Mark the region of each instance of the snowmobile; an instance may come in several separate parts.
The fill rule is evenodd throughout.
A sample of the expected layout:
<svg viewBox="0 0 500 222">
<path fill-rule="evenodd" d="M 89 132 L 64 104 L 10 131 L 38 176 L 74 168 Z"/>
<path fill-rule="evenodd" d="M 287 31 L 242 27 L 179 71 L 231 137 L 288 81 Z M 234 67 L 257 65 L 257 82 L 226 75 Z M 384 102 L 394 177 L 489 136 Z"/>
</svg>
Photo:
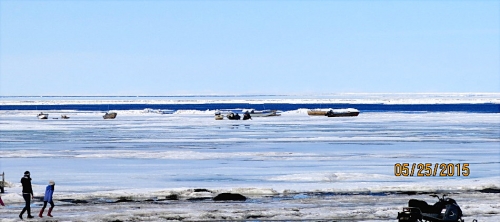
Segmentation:
<svg viewBox="0 0 500 222">
<path fill-rule="evenodd" d="M 461 209 L 458 205 L 454 199 L 449 198 L 445 198 L 446 194 L 443 194 L 442 198 L 437 195 L 430 195 L 430 196 L 438 198 L 438 202 L 432 205 L 427 204 L 427 202 L 422 200 L 412 199 L 409 200 L 408 207 L 404 207 L 402 212 L 398 212 L 398 216 L 397 218 L 399 222 L 419 222 L 423 221 L 434 222 L 465 222 L 462 218 L 462 213 Z"/>
</svg>

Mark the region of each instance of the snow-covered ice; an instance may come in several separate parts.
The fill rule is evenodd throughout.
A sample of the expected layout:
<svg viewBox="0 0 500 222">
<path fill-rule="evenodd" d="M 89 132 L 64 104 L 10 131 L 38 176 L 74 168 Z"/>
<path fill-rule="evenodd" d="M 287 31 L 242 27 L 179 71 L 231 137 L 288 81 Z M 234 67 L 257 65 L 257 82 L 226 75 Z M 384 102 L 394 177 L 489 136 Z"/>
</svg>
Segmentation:
<svg viewBox="0 0 500 222">
<path fill-rule="evenodd" d="M 54 221 L 155 221 L 178 220 L 190 221 L 203 220 L 302 220 L 395 221 L 397 214 L 411 197 L 434 202 L 429 193 L 448 193 L 462 208 L 466 221 L 500 221 L 500 193 L 484 192 L 489 188 L 494 191 L 500 189 L 500 113 L 424 112 L 405 113 L 391 112 L 361 113 L 358 117 L 334 118 L 307 116 L 307 110 L 284 111 L 281 116 L 257 118 L 246 121 L 213 120 L 213 111 L 181 110 L 169 115 L 160 115 L 139 110 L 120 111 L 115 120 L 102 120 L 102 112 L 57 110 L 49 112 L 54 116 L 69 115 L 70 119 L 36 120 L 37 111 L 0 111 L 1 150 L 0 171 L 4 171 L 9 185 L 2 197 L 7 206 L 0 208 L 0 221 L 15 221 L 23 205 L 19 180 L 26 169 L 32 173 L 35 197 L 41 197 L 49 179 L 56 180 Z M 395 176 L 395 166 L 399 163 L 434 163 L 470 164 L 470 176 Z M 217 202 L 210 199 L 221 192 L 241 193 L 250 199 L 243 202 Z M 36 200 L 32 206 L 34 214 L 40 209 L 40 201 Z M 177 200 L 168 199 L 168 195 L 177 195 Z M 195 192 L 195 188 L 208 191 Z"/>
<path fill-rule="evenodd" d="M 195 95 L 173 96 L 138 96 L 88 97 L 75 97 L 67 96 L 63 97 L 51 96 L 46 96 L 0 97 L 0 105 L 42 105 L 65 104 L 191 104 L 214 103 L 249 103 L 253 104 L 274 103 L 299 103 L 303 104 L 312 103 L 333 103 L 356 104 L 455 104 L 500 103 L 500 93 L 334 93 L 331 94 L 291 95 L 232 95 L 228 96 L 214 95 Z"/>
</svg>

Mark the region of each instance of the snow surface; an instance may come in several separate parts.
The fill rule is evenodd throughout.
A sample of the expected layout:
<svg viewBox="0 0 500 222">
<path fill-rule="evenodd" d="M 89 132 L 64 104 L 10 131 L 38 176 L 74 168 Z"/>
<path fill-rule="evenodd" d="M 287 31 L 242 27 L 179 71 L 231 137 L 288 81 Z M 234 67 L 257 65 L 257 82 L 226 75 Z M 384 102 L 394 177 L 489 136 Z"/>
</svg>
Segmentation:
<svg viewBox="0 0 500 222">
<path fill-rule="evenodd" d="M 434 204 L 435 199 L 425 194 L 414 195 L 390 194 L 378 196 L 370 195 L 320 195 L 312 193 L 290 193 L 282 195 L 256 197 L 254 196 L 245 201 L 178 200 L 166 200 L 146 201 L 142 198 L 124 193 L 123 196 L 134 202 L 113 203 L 104 201 L 107 197 L 90 201 L 86 204 L 57 201 L 53 212 L 54 218 L 49 219 L 45 216 L 44 221 L 223 221 L 333 221 L 397 221 L 395 215 L 402 210 L 410 198 L 422 199 Z M 492 222 L 499 221 L 500 217 L 498 213 L 500 207 L 498 196 L 481 193 L 456 193 L 451 196 L 457 201 L 464 213 L 463 219 L 468 222 L 474 220 Z M 16 216 L 22 207 L 20 203 L 12 203 L 0 209 L 0 221 L 19 221 Z M 41 208 L 39 200 L 32 207 L 36 213 Z M 197 196 L 211 196 L 209 192 L 203 192 Z M 187 196 L 194 192 L 185 191 L 184 193 L 178 192 Z M 32 221 L 42 221 L 38 218 Z"/>
<path fill-rule="evenodd" d="M 280 220 L 396 221 L 397 212 L 402 210 L 410 198 L 423 199 L 431 203 L 435 200 L 428 193 L 448 193 L 462 207 L 466 221 L 500 221 L 500 193 L 482 193 L 482 189 L 500 189 L 500 113 L 470 113 L 438 112 L 408 113 L 386 112 L 361 113 L 358 117 L 332 118 L 308 115 L 305 109 L 284 112 L 279 116 L 244 121 L 214 120 L 212 111 L 180 110 L 170 115 L 160 115 L 139 110 L 119 111 L 116 120 L 103 120 L 101 112 L 85 112 L 62 110 L 51 111 L 48 121 L 36 119 L 37 111 L 0 111 L 0 170 L 6 173 L 7 188 L 2 197 L 7 206 L 0 208 L 0 221 L 15 221 L 23 205 L 19 180 L 25 170 L 31 170 L 35 197 L 41 197 L 49 179 L 56 181 L 54 221 L 90 221 L 243 220 L 247 221 Z M 470 163 L 470 176 L 432 177 L 399 177 L 394 175 L 395 163 Z M 243 202 L 217 202 L 210 199 L 221 192 L 240 193 L 250 198 Z M 33 212 L 39 210 L 42 203 L 37 199 L 32 206 Z M 63 114 L 68 115 L 70 119 L 50 119 Z M 177 195 L 179 200 L 167 200 L 169 195 Z M 195 193 L 195 189 L 208 189 L 204 191 Z M 420 192 L 414 196 L 405 192 Z M 75 199 L 89 203 L 75 203 Z M 114 203 L 118 200 L 134 201 Z"/>
</svg>

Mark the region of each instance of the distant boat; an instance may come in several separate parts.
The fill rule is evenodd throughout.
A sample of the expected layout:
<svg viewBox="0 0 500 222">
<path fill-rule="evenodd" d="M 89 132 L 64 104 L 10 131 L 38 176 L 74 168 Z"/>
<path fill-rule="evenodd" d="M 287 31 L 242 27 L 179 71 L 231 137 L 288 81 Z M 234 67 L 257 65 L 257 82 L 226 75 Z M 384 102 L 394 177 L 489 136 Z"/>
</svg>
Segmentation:
<svg viewBox="0 0 500 222">
<path fill-rule="evenodd" d="M 37 115 L 38 119 L 48 119 L 48 115 L 50 114 L 44 114 L 42 111 L 41 113 Z"/>
<path fill-rule="evenodd" d="M 358 116 L 360 112 L 359 111 L 359 110 L 352 108 L 345 108 L 343 109 L 316 109 L 308 110 L 308 115 L 313 116 L 319 116 L 338 117 L 347 117 Z"/>
<path fill-rule="evenodd" d="M 275 116 L 279 116 L 282 114 L 278 113 L 277 114 L 277 110 L 262 110 L 248 109 L 244 109 L 243 111 L 244 113 L 249 112 L 249 113 L 251 116 L 252 117 L 264 117 Z"/>
<path fill-rule="evenodd" d="M 150 113 L 167 114 L 172 114 L 176 111 L 175 110 L 165 109 L 157 109 L 145 108 L 143 111 L 143 113 Z"/>
<path fill-rule="evenodd" d="M 71 118 L 66 115 L 61 115 L 61 119 L 68 119 Z"/>
<path fill-rule="evenodd" d="M 307 111 L 308 115 L 313 116 L 325 116 L 326 114 L 330 109 L 312 109 Z"/>
<path fill-rule="evenodd" d="M 215 114 L 215 120 L 223 120 L 224 116 L 222 115 L 220 111 L 216 111 Z"/>
<path fill-rule="evenodd" d="M 115 112 L 109 112 L 111 113 L 107 113 L 102 117 L 105 119 L 115 119 L 117 115 L 117 113 Z"/>
<path fill-rule="evenodd" d="M 163 109 L 159 110 L 157 110 L 157 113 L 162 114 L 172 114 L 176 111 L 175 110 Z"/>
<path fill-rule="evenodd" d="M 349 108 L 345 109 L 335 109 L 329 110 L 326 114 L 326 116 L 331 117 L 351 117 L 358 116 L 360 112 L 359 111 L 359 110 L 352 108 Z"/>
</svg>

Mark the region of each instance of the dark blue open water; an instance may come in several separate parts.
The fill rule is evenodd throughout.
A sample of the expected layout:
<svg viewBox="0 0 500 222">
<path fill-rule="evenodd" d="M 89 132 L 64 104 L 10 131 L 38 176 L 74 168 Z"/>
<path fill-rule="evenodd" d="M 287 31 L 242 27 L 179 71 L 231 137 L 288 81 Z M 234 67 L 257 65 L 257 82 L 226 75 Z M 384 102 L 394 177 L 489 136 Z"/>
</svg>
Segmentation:
<svg viewBox="0 0 500 222">
<path fill-rule="evenodd" d="M 319 104 L 309 103 L 305 104 L 275 103 L 256 104 L 244 103 L 207 103 L 205 104 L 108 104 L 74 104 L 52 105 L 0 105 L 0 110 L 65 110 L 88 111 L 128 110 L 141 110 L 146 108 L 159 109 L 184 110 L 207 110 L 244 108 L 245 109 L 266 109 L 288 111 L 304 108 L 308 109 L 323 108 L 355 108 L 363 112 L 463 112 L 486 113 L 500 113 L 500 104 L 487 103 L 477 104 L 351 104 L 333 103 L 327 104 L 323 103 Z"/>
</svg>

